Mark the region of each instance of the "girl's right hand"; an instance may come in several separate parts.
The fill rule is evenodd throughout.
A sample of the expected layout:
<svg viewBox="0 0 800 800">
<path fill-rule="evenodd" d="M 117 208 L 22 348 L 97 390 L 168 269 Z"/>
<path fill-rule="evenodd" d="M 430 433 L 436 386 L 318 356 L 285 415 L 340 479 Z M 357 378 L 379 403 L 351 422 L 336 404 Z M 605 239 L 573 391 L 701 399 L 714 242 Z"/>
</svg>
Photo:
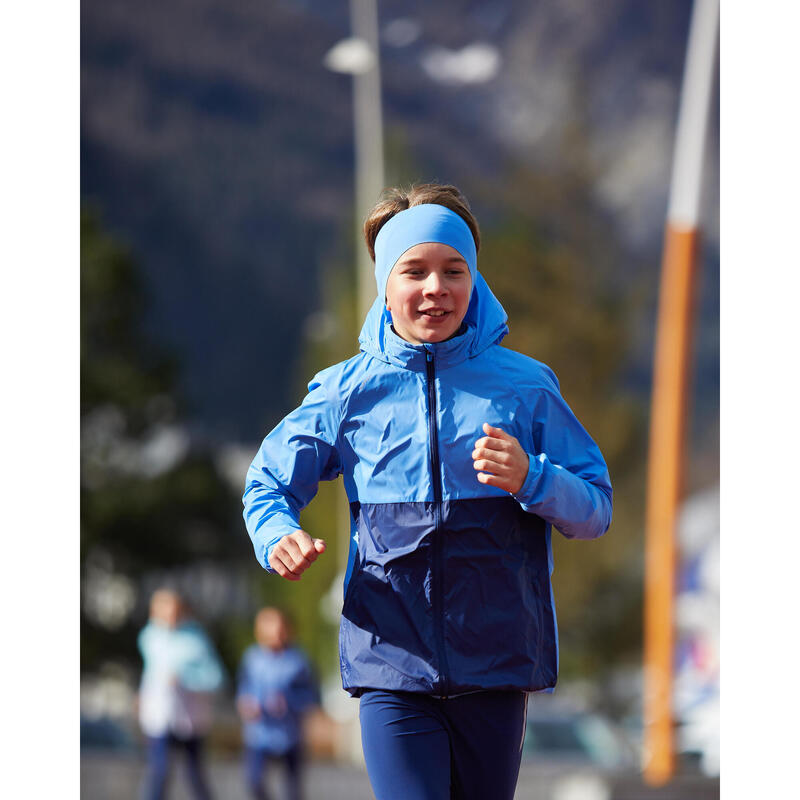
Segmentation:
<svg viewBox="0 0 800 800">
<path fill-rule="evenodd" d="M 314 539 L 302 529 L 281 538 L 272 550 L 268 560 L 270 565 L 278 575 L 292 581 L 300 580 L 302 574 L 327 547 L 323 539 Z"/>
</svg>

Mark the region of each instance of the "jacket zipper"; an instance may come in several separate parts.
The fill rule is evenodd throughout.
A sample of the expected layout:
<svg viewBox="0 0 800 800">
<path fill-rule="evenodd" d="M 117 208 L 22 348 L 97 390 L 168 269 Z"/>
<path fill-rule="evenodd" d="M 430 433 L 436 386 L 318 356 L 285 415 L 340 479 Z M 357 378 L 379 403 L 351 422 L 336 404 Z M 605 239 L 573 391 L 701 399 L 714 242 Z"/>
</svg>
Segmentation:
<svg viewBox="0 0 800 800">
<path fill-rule="evenodd" d="M 443 574 L 442 509 L 442 495 L 441 474 L 439 458 L 434 356 L 432 352 L 426 349 L 426 371 L 428 396 L 429 432 L 432 478 L 434 498 L 434 524 L 432 594 L 432 610 L 434 618 L 436 642 L 440 674 L 439 689 L 441 696 L 446 697 L 449 688 L 448 669 L 444 645 Z"/>
</svg>

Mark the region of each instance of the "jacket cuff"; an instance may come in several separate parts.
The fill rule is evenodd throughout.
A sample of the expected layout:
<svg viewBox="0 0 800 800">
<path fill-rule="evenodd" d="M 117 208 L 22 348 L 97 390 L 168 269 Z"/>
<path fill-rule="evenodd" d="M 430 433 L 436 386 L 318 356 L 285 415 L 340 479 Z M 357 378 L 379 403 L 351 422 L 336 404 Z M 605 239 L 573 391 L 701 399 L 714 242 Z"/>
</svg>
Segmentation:
<svg viewBox="0 0 800 800">
<path fill-rule="evenodd" d="M 529 463 L 527 474 L 522 486 L 516 493 L 512 495 L 524 508 L 532 501 L 536 487 L 542 473 L 542 466 L 541 459 L 545 458 L 544 454 L 538 457 L 528 453 Z"/>
<path fill-rule="evenodd" d="M 265 546 L 263 554 L 263 560 L 261 560 L 261 564 L 268 573 L 276 574 L 274 570 L 269 563 L 269 556 L 271 555 L 272 551 L 277 544 L 279 540 L 276 540 Z"/>
</svg>

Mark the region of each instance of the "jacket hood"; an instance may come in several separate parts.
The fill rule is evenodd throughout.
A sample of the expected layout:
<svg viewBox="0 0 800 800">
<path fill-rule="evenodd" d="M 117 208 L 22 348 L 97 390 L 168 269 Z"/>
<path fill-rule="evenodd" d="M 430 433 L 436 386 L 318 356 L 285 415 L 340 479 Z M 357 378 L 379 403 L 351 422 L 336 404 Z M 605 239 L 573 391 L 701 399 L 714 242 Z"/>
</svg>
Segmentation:
<svg viewBox="0 0 800 800">
<path fill-rule="evenodd" d="M 420 356 L 424 356 L 424 351 L 431 348 L 448 353 L 453 360 L 474 357 L 492 345 L 500 342 L 508 334 L 507 315 L 501 304 L 494 295 L 480 273 L 476 273 L 476 278 L 467 312 L 463 320 L 462 333 L 444 342 L 432 344 L 413 344 L 405 341 L 393 331 L 391 313 L 386 308 L 383 298 L 378 295 L 368 313 L 359 336 L 360 349 L 365 352 L 385 362 L 408 366 Z"/>
</svg>

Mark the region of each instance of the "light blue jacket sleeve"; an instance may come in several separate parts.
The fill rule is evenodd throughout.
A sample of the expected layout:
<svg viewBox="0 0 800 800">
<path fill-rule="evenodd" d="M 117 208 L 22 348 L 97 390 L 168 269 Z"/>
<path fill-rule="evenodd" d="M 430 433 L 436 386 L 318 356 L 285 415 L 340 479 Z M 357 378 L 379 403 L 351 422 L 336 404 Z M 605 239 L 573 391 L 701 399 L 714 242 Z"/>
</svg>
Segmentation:
<svg viewBox="0 0 800 800">
<path fill-rule="evenodd" d="M 225 680 L 225 674 L 221 663 L 214 647 L 207 635 L 199 627 L 192 632 L 194 640 L 191 647 L 186 649 L 192 654 L 186 660 L 180 671 L 180 683 L 186 690 L 201 692 L 212 692 L 220 689 Z"/>
<path fill-rule="evenodd" d="M 534 513 L 552 524 L 567 538 L 590 539 L 600 537 L 610 527 L 612 512 L 612 488 L 607 467 L 600 450 L 560 395 L 556 378 L 548 368 L 548 376 L 553 380 L 553 388 L 538 388 L 533 411 L 533 441 L 536 452 L 529 454 L 529 469 L 522 487 L 514 496 L 526 511 Z"/>
<path fill-rule="evenodd" d="M 319 480 L 333 480 L 342 470 L 336 445 L 339 420 L 339 405 L 330 399 L 320 376 L 316 376 L 309 385 L 309 392 L 300 407 L 283 419 L 265 438 L 247 473 L 245 491 L 243 497 L 245 522 L 259 563 L 270 572 L 274 572 L 267 561 L 271 548 L 284 536 L 302 528 L 299 523 L 299 512 L 316 496 Z"/>
</svg>

